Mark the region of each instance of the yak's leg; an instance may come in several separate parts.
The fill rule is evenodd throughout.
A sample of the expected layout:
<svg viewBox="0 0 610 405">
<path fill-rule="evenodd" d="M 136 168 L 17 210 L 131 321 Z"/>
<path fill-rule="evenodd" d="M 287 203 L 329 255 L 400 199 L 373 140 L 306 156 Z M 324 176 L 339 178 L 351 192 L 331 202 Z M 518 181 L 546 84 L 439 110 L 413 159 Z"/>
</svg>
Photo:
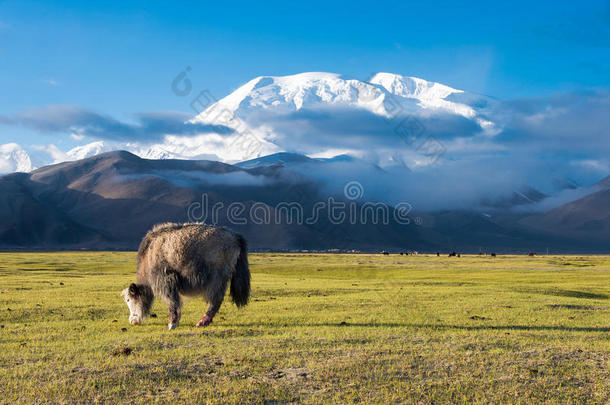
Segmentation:
<svg viewBox="0 0 610 405">
<path fill-rule="evenodd" d="M 162 297 L 168 307 L 169 312 L 168 327 L 169 330 L 175 329 L 178 325 L 180 321 L 181 315 L 182 302 L 179 291 L 179 283 L 175 272 L 165 269 L 165 276 L 163 288 Z"/>
<path fill-rule="evenodd" d="M 226 290 L 227 285 L 227 281 L 216 278 L 217 279 L 210 280 L 205 292 L 207 300 L 210 304 L 206 313 L 197 324 L 196 327 L 207 326 L 211 324 L 214 317 L 220 308 L 224 298 Z"/>
<path fill-rule="evenodd" d="M 175 296 L 174 294 L 170 297 L 168 297 L 167 302 L 169 312 L 168 329 L 169 330 L 175 329 L 178 325 L 180 321 L 181 315 L 181 311 L 182 303 L 180 295 L 176 292 Z"/>
</svg>

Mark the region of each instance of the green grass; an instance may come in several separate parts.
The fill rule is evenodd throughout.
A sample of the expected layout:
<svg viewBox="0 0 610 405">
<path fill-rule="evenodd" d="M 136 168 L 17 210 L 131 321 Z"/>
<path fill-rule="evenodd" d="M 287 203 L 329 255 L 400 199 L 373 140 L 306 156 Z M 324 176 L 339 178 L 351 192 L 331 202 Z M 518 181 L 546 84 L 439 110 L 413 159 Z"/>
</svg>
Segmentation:
<svg viewBox="0 0 610 405">
<path fill-rule="evenodd" d="M 514 256 L 453 258 L 430 256 L 252 254 L 253 290 L 251 304 L 238 311 L 228 298 L 211 327 L 197 330 L 193 327 L 207 308 L 201 299 L 187 300 L 179 329 L 166 331 L 167 309 L 157 301 L 152 311 L 159 315 L 140 326 L 128 326 L 128 310 L 118 293 L 135 278 L 135 253 L 4 253 L 0 254 L 0 403 L 61 402 L 100 402 L 297 403 L 363 402 L 368 403 L 532 403 L 610 403 L 610 257 L 526 257 Z M 132 350 L 129 355 L 119 353 L 126 347 Z"/>
</svg>

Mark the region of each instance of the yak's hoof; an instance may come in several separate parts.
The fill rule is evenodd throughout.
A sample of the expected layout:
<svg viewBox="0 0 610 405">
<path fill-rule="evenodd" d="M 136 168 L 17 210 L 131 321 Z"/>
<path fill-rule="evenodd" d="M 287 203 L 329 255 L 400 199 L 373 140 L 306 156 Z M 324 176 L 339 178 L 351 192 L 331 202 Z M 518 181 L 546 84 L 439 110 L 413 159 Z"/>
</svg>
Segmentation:
<svg viewBox="0 0 610 405">
<path fill-rule="evenodd" d="M 201 327 L 205 327 L 211 324 L 213 318 L 208 316 L 209 315 L 205 315 L 197 324 L 196 326 L 197 328 Z"/>
<path fill-rule="evenodd" d="M 178 323 L 173 323 L 175 324 L 169 323 L 168 326 L 168 330 L 172 330 L 176 328 L 178 325 Z"/>
</svg>

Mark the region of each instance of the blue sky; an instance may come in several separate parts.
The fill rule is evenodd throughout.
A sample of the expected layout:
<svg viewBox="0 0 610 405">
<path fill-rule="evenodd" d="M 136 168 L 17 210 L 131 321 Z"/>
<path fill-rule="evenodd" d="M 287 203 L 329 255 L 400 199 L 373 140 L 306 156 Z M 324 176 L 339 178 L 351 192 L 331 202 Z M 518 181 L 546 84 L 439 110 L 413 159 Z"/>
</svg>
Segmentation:
<svg viewBox="0 0 610 405">
<path fill-rule="evenodd" d="M 505 100 L 553 98 L 557 95 L 598 91 L 607 92 L 610 86 L 610 1 L 592 1 L 434 2 L 430 1 L 322 2 L 161 2 L 147 1 L 113 2 L 0 0 L 0 119 L 43 107 L 68 106 L 115 120 L 117 125 L 136 122 L 150 112 L 171 111 L 190 113 L 189 100 L 175 95 L 170 88 L 172 80 L 189 65 L 189 76 L 195 90 L 207 89 L 219 99 L 258 75 L 286 75 L 309 71 L 328 71 L 363 79 L 375 72 L 383 71 L 418 77 Z M 46 134 L 21 125 L 0 125 L 0 144 L 14 142 L 24 145 L 55 143 L 65 150 L 80 143 L 66 134 Z"/>
<path fill-rule="evenodd" d="M 607 1 L 563 2 L 426 2 L 285 2 L 153 2 L 13 1 L 0 1 L 0 90 L 0 111 L 11 114 L 26 107 L 60 103 L 78 105 L 115 115 L 152 110 L 188 110 L 188 105 L 169 91 L 169 82 L 186 66 L 191 66 L 194 86 L 210 89 L 219 98 L 254 76 L 291 74 L 307 71 L 327 71 L 365 78 L 372 72 L 383 71 L 416 76 L 500 98 L 524 97 L 577 89 L 610 85 L 610 8 Z"/>
</svg>

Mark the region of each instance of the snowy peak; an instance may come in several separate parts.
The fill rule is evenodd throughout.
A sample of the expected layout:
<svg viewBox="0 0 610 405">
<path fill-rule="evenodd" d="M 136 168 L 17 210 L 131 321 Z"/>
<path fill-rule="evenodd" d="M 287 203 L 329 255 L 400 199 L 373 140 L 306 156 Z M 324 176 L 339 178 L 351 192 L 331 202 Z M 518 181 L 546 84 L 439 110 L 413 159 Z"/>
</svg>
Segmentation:
<svg viewBox="0 0 610 405">
<path fill-rule="evenodd" d="M 107 147 L 106 147 L 103 141 L 99 141 L 75 147 L 66 153 L 68 154 L 69 160 L 79 160 L 94 156 L 99 154 L 111 150 Z"/>
<path fill-rule="evenodd" d="M 427 81 L 416 77 L 411 77 L 388 73 L 379 73 L 372 77 L 370 82 L 380 86 L 395 96 L 404 98 L 417 100 L 419 106 L 425 109 L 437 109 L 448 112 L 468 118 L 473 118 L 477 115 L 477 111 L 470 104 L 463 101 L 457 101 L 452 95 L 457 95 L 468 94 L 461 90 L 455 89 L 439 83 Z M 483 126 L 483 121 L 477 119 L 476 121 Z M 462 97 L 462 100 L 466 100 L 467 98 Z"/>
<path fill-rule="evenodd" d="M 191 122 L 225 126 L 232 129 L 232 133 L 204 135 L 198 144 L 209 143 L 220 160 L 227 162 L 243 161 L 273 153 L 291 150 L 307 154 L 337 150 L 341 153 L 354 154 L 359 145 L 348 147 L 339 137 L 334 137 L 331 131 L 356 134 L 365 137 L 371 137 L 371 145 L 377 144 L 376 134 L 385 132 L 391 135 L 393 127 L 387 124 L 391 120 L 412 116 L 428 119 L 439 114 L 444 120 L 453 115 L 468 119 L 480 128 L 480 132 L 492 137 L 499 132 L 496 124 L 487 118 L 487 98 L 423 79 L 388 73 L 377 73 L 368 80 L 360 80 L 333 73 L 309 72 L 287 76 L 259 76 L 249 81 L 193 118 Z M 168 137 L 162 148 L 175 154 L 191 153 L 193 141 L 175 137 Z M 326 146 L 319 151 L 313 146 L 315 137 Z M 371 114 L 381 118 L 380 123 L 371 124 Z"/>
<path fill-rule="evenodd" d="M 458 90 L 442 84 L 434 82 L 430 82 L 416 77 L 400 76 L 402 75 L 381 72 L 376 74 L 371 78 L 370 83 L 380 85 L 390 93 L 400 97 L 422 99 L 426 100 L 435 99 L 444 99 L 454 93 L 463 93 L 463 90 Z"/>
<path fill-rule="evenodd" d="M 260 76 L 248 82 L 217 103 L 225 108 L 233 111 L 251 108 L 258 109 L 268 109 L 273 108 L 293 110 L 297 110 L 317 104 L 345 104 L 350 105 L 359 104 L 359 92 L 362 87 L 372 86 L 360 81 L 352 79 L 344 79 L 340 74 L 320 72 L 309 72 L 288 76 Z M 381 96 L 383 92 L 377 89 L 377 96 Z M 206 115 L 205 111 L 202 116 Z"/>
<path fill-rule="evenodd" d="M 0 174 L 16 172 L 29 172 L 33 169 L 30 157 L 26 151 L 19 145 L 15 143 L 7 143 L 9 144 L 0 145 Z"/>
<path fill-rule="evenodd" d="M 192 120 L 193 122 L 218 123 L 224 119 L 223 124 L 231 126 L 231 120 L 237 118 L 248 120 L 251 115 L 263 111 L 272 111 L 276 113 L 284 113 L 307 108 L 316 108 L 322 106 L 332 106 L 353 107 L 367 110 L 381 116 L 387 116 L 388 112 L 385 104 L 391 96 L 398 97 L 408 104 L 417 103 L 418 108 L 436 108 L 471 118 L 476 115 L 476 111 L 467 103 L 447 99 L 450 95 L 465 94 L 465 92 L 445 85 L 418 78 L 388 73 L 377 73 L 369 81 L 347 78 L 336 73 L 316 72 L 309 72 L 288 76 L 261 76 L 254 78 L 211 106 Z"/>
</svg>

